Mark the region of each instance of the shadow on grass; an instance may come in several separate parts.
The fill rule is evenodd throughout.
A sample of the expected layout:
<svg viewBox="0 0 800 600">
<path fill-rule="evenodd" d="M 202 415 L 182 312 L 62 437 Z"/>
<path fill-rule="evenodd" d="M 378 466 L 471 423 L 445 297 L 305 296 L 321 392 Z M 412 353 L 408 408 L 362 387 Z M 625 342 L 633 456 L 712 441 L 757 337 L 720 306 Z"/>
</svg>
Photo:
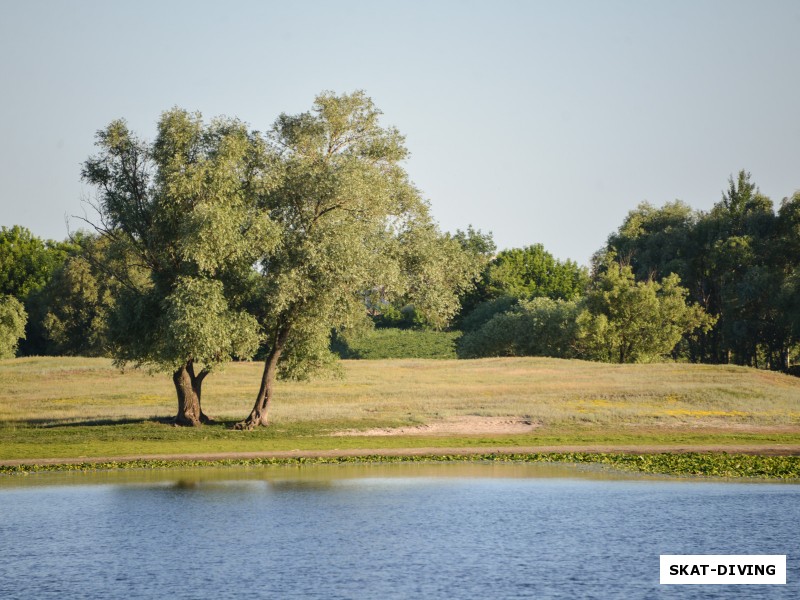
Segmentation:
<svg viewBox="0 0 800 600">
<path fill-rule="evenodd" d="M 135 425 L 141 425 L 149 423 L 179 427 L 175 422 L 175 417 L 148 417 L 144 418 L 119 418 L 75 420 L 74 418 L 66 419 L 53 418 L 49 419 L 40 418 L 34 419 L 11 419 L 0 422 L 0 427 L 19 426 L 34 428 L 40 428 L 93 427 Z M 212 420 L 200 427 L 208 427 L 230 429 L 239 421 L 231 420 Z M 184 427 L 189 430 L 193 427 Z"/>
<path fill-rule="evenodd" d="M 147 418 L 139 418 L 103 419 L 99 418 L 95 419 L 77 420 L 73 418 L 67 419 L 50 418 L 20 419 L 4 420 L 0 425 L 5 427 L 12 426 L 20 426 L 34 428 L 90 427 L 95 426 L 133 425 L 149 423 L 155 423 L 167 425 L 174 425 L 174 418 L 170 417 L 149 417 Z"/>
</svg>

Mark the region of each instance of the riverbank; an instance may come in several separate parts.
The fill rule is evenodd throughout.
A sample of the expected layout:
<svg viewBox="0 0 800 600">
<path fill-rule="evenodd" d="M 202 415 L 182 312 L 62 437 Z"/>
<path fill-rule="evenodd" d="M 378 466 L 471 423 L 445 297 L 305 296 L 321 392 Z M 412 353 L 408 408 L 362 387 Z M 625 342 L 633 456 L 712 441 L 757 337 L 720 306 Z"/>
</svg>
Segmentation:
<svg viewBox="0 0 800 600">
<path fill-rule="evenodd" d="M 756 476 L 796 477 L 792 463 L 800 452 L 800 378 L 739 367 L 680 364 L 614 365 L 542 358 L 490 359 L 467 361 L 416 360 L 342 361 L 343 378 L 304 382 L 280 382 L 273 408 L 271 426 L 253 431 L 234 431 L 232 425 L 246 413 L 252 390 L 260 375 L 258 363 L 236 363 L 209 378 L 202 394 L 205 411 L 219 420 L 199 428 L 172 427 L 169 416 L 174 410 L 174 391 L 169 376 L 115 368 L 108 359 L 62 358 L 0 360 L 0 461 L 4 472 L 49 469 L 117 468 L 102 465 L 152 466 L 233 461 L 298 461 L 407 460 L 484 460 L 488 456 L 534 457 L 538 460 L 568 460 L 562 457 L 614 456 L 617 464 L 629 464 L 631 455 L 664 456 L 656 462 L 676 473 L 701 465 L 693 474 Z M 750 455 L 768 462 L 738 469 L 729 457 Z M 654 458 L 643 458 L 641 464 L 653 464 Z"/>
<path fill-rule="evenodd" d="M 3 461 L 0 465 L 0 475 L 27 475 L 33 473 L 67 471 L 95 471 L 125 469 L 167 469 L 235 466 L 239 467 L 290 466 L 329 464 L 370 464 L 424 462 L 480 462 L 487 463 L 507 462 L 526 463 L 537 462 L 605 465 L 611 468 L 635 472 L 672 475 L 735 478 L 760 478 L 786 480 L 800 480 L 800 455 L 783 455 L 784 449 L 774 449 L 772 454 L 730 453 L 699 449 L 687 451 L 654 447 L 581 450 L 574 447 L 562 447 L 557 449 L 539 448 L 535 450 L 527 448 L 464 448 L 410 449 L 390 451 L 383 450 L 310 452 L 305 451 L 247 454 L 238 453 L 199 455 L 167 455 L 142 458 L 130 457 L 79 459 L 60 459 Z"/>
</svg>

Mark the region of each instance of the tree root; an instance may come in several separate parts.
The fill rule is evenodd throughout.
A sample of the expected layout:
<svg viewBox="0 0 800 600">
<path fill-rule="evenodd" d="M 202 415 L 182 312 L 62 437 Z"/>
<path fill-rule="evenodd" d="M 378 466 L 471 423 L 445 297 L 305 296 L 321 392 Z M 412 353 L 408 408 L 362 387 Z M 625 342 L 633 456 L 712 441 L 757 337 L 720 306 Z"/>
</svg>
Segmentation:
<svg viewBox="0 0 800 600">
<path fill-rule="evenodd" d="M 235 424 L 233 427 L 234 430 L 247 431 L 251 431 L 259 427 L 265 427 L 270 426 L 266 418 L 253 417 L 251 414 L 249 417 Z"/>
</svg>

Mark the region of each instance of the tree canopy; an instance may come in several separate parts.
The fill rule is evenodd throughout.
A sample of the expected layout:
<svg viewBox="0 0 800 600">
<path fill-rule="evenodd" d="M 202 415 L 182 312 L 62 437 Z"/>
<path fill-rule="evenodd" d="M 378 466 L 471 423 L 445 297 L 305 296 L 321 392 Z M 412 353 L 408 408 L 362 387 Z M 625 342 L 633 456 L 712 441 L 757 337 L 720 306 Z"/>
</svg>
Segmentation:
<svg viewBox="0 0 800 600">
<path fill-rule="evenodd" d="M 178 399 L 177 423 L 197 424 L 206 418 L 200 404 L 202 380 L 218 365 L 235 357 L 249 357 L 256 352 L 261 334 L 257 320 L 241 307 L 252 279 L 252 265 L 277 243 L 269 216 L 256 208 L 256 200 L 270 187 L 273 176 L 263 141 L 235 119 L 217 119 L 206 125 L 200 115 L 175 108 L 162 114 L 155 141 L 147 144 L 136 137 L 120 119 L 97 133 L 98 155 L 86 161 L 82 177 L 98 189 L 96 229 L 119 260 L 104 265 L 120 283 L 120 291 L 108 318 L 111 351 L 119 363 L 132 362 L 172 373 Z"/>
<path fill-rule="evenodd" d="M 400 164 L 407 155 L 403 137 L 396 129 L 379 124 L 380 112 L 363 92 L 340 95 L 320 93 L 311 110 L 297 115 L 280 115 L 268 137 L 278 162 L 279 182 L 260 199 L 259 206 L 280 229 L 280 243 L 260 261 L 258 293 L 253 302 L 267 338 L 264 374 L 253 410 L 239 425 L 240 429 L 265 425 L 277 371 L 302 375 L 330 362 L 329 344 L 331 331 L 357 328 L 366 319 L 365 303 L 374 305 L 400 298 L 420 312 L 432 326 L 443 327 L 458 309 L 458 297 L 477 275 L 482 263 L 464 250 L 457 240 L 440 233 L 430 216 L 428 207 Z"/>
<path fill-rule="evenodd" d="M 12 296 L 8 295 L 0 295 L 0 359 L 11 358 L 15 356 L 19 340 L 25 337 L 25 327 L 27 319 L 27 315 L 21 302 Z"/>
<path fill-rule="evenodd" d="M 574 299 L 582 295 L 588 282 L 588 272 L 573 261 L 558 261 L 540 243 L 530 246 L 501 251 L 488 267 L 488 288 L 492 298 L 506 295 L 522 298 L 545 297 L 568 300 Z"/>
<path fill-rule="evenodd" d="M 715 327 L 686 339 L 687 359 L 706 362 L 727 362 L 787 370 L 790 363 L 790 355 L 798 351 L 796 295 L 799 264 L 797 215 L 800 198 L 798 194 L 784 200 L 776 213 L 770 199 L 760 193 L 748 172 L 741 171 L 731 178 L 719 201 L 708 212 L 694 211 L 678 201 L 658 209 L 644 203 L 632 211 L 617 232 L 611 235 L 605 248 L 598 254 L 597 263 L 601 268 L 605 256 L 615 256 L 624 264 L 630 265 L 637 279 L 660 278 L 675 272 L 688 290 L 688 298 L 717 319 Z"/>
<path fill-rule="evenodd" d="M 649 362 L 669 355 L 684 335 L 701 328 L 708 330 L 714 322 L 699 305 L 686 303 L 687 290 L 680 286 L 680 278 L 672 273 L 658 282 L 651 279 L 637 282 L 630 267 L 614 263 L 609 265 L 593 284 L 586 297 L 583 311 L 577 316 L 578 334 L 578 344 L 583 354 L 598 360 L 623 363 L 638 362 Z"/>
</svg>

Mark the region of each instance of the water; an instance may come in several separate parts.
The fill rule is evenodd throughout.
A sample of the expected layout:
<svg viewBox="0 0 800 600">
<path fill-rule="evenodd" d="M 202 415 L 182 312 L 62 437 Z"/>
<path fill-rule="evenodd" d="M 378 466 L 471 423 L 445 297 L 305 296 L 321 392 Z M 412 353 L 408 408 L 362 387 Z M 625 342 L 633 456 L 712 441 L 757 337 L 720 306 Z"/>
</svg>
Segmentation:
<svg viewBox="0 0 800 600">
<path fill-rule="evenodd" d="M 799 485 L 620 477 L 597 470 L 541 465 L 388 465 L 379 467 L 321 467 L 49 475 L 0 480 L 0 598 L 244 598 L 610 598 L 800 598 Z M 788 586 L 659 586 L 659 554 L 788 554 Z"/>
</svg>

